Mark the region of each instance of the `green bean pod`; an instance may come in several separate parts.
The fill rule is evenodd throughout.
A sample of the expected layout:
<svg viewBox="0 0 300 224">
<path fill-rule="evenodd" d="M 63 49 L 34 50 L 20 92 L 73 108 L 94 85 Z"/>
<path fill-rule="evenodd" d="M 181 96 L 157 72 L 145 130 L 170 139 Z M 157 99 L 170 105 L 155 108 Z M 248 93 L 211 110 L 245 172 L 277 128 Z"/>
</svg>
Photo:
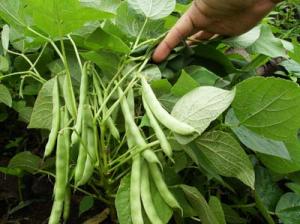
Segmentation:
<svg viewBox="0 0 300 224">
<path fill-rule="evenodd" d="M 81 139 L 79 147 L 79 154 L 78 156 L 76 165 L 75 170 L 74 178 L 75 182 L 75 186 L 79 186 L 80 181 L 82 178 L 85 167 L 85 162 L 87 158 L 87 130 L 83 129 L 81 133 Z"/>
<path fill-rule="evenodd" d="M 83 70 L 81 78 L 80 89 L 79 101 L 78 112 L 76 120 L 75 128 L 76 132 L 75 131 L 72 133 L 71 142 L 72 140 L 72 145 L 77 145 L 79 142 L 79 136 L 81 132 L 82 120 L 82 112 L 84 104 L 88 103 L 87 102 L 88 90 L 89 85 L 88 74 L 87 69 L 88 63 L 86 62 L 83 67 Z"/>
<path fill-rule="evenodd" d="M 84 104 L 82 113 L 83 119 L 83 131 L 85 131 L 86 132 L 87 148 L 86 147 L 87 153 L 84 169 L 82 175 L 82 176 L 77 185 L 79 186 L 87 183 L 91 177 L 93 173 L 95 165 L 97 164 L 98 155 L 97 154 L 97 144 L 94 133 L 95 129 L 93 122 L 93 117 L 91 109 L 89 105 L 85 105 Z"/>
<path fill-rule="evenodd" d="M 142 167 L 141 184 L 141 195 L 143 206 L 144 209 L 149 219 L 152 224 L 163 224 L 163 222 L 158 215 L 154 205 L 153 202 L 150 188 L 149 171 L 147 166 L 145 162 Z"/>
<path fill-rule="evenodd" d="M 62 129 L 58 135 L 57 141 L 56 162 L 56 174 L 54 190 L 54 201 L 51 213 L 49 220 L 49 224 L 58 224 L 63 211 L 62 211 L 66 193 L 67 189 L 68 178 L 69 168 L 69 150 L 68 145 L 69 133 L 68 129 Z M 61 112 L 61 120 L 62 128 L 67 128 L 68 120 L 68 113 L 67 109 L 62 108 L 60 112 Z"/>
<path fill-rule="evenodd" d="M 63 218 L 65 222 L 67 221 L 70 215 L 71 203 L 71 191 L 69 186 L 67 186 L 64 202 L 63 209 Z"/>
<path fill-rule="evenodd" d="M 75 96 L 73 89 L 71 78 L 70 74 L 66 74 L 65 77 L 63 87 L 63 94 L 65 101 L 66 106 L 68 110 L 72 117 L 72 118 L 76 119 L 77 115 L 77 107 L 76 103 Z"/>
<path fill-rule="evenodd" d="M 52 101 L 53 105 L 52 114 L 52 127 L 49 136 L 48 141 L 45 147 L 44 158 L 49 156 L 52 153 L 55 146 L 59 129 L 60 125 L 60 103 L 59 88 L 58 77 L 56 76 L 54 80 L 54 82 L 52 94 Z"/>
<path fill-rule="evenodd" d="M 172 131 L 178 134 L 185 135 L 190 135 L 198 132 L 197 131 L 197 130 L 191 126 L 181 121 L 180 121 L 171 115 L 163 108 L 158 100 L 155 95 L 151 87 L 147 82 L 145 78 L 142 75 L 141 79 L 142 85 L 142 93 L 145 100 L 154 115 L 159 121 L 161 123 L 166 127 Z"/>
<path fill-rule="evenodd" d="M 100 106 L 102 105 L 104 101 L 103 100 L 102 93 L 100 85 L 99 77 L 95 74 L 93 76 L 93 82 L 97 97 L 98 101 L 98 103 Z M 110 115 L 105 123 L 108 127 L 110 131 L 110 132 L 115 139 L 119 141 L 120 139 L 120 135 L 118 130 L 111 116 Z M 105 113 L 107 110 L 106 104 L 105 106 L 104 104 L 103 112 Z"/>
<path fill-rule="evenodd" d="M 149 169 L 153 180 L 159 192 L 163 199 L 166 203 L 168 205 L 172 208 L 175 209 L 180 209 L 182 212 L 182 210 L 179 204 L 173 195 L 169 190 L 163 178 L 160 170 L 157 165 L 153 163 L 149 163 Z"/>
<path fill-rule="evenodd" d="M 118 89 L 119 93 L 119 97 L 122 98 L 121 102 L 121 106 L 125 120 L 125 124 L 127 125 L 128 129 L 128 131 L 133 138 L 135 143 L 138 147 L 139 148 L 146 148 L 142 153 L 143 156 L 148 162 L 161 164 L 155 153 L 147 148 L 147 144 L 140 131 L 137 125 L 136 125 L 128 104 L 126 97 L 121 89 L 120 88 Z"/>
<path fill-rule="evenodd" d="M 138 153 L 133 156 L 132 163 L 131 171 L 130 188 L 130 208 L 132 223 L 135 224 L 142 224 L 144 223 L 143 219 L 141 199 L 141 158 L 140 153 Z M 133 94 L 129 99 L 130 105 L 128 105 L 128 103 L 125 97 L 121 99 L 121 108 L 123 112 L 123 114 L 125 118 L 125 124 L 127 140 L 128 147 L 131 149 L 135 147 L 135 142 L 134 135 L 132 135 L 130 129 L 132 128 L 128 125 L 133 122 L 132 121 L 126 122 L 126 120 L 133 120 L 133 113 L 134 107 Z M 120 88 L 119 92 L 120 96 L 123 93 Z M 133 155 L 136 152 L 132 152 Z"/>
<path fill-rule="evenodd" d="M 172 150 L 171 146 L 164 133 L 156 119 L 153 114 L 143 96 L 143 102 L 144 108 L 149 119 L 151 127 L 152 127 L 158 140 L 159 140 L 161 147 L 164 153 L 170 158 L 172 158 Z"/>
</svg>

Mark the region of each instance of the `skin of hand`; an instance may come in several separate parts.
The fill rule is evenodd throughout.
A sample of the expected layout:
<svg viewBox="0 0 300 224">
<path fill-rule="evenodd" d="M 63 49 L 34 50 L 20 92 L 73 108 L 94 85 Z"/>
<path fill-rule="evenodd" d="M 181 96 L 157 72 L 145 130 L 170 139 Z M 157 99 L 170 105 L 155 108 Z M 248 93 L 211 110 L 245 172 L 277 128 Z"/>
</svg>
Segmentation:
<svg viewBox="0 0 300 224">
<path fill-rule="evenodd" d="M 158 63 L 163 61 L 178 44 L 187 37 L 191 36 L 192 39 L 203 40 L 211 39 L 215 34 L 231 36 L 235 36 L 246 32 L 252 28 L 271 11 L 278 1 L 279 0 L 194 0 L 191 6 L 183 16 L 178 21 L 174 27 L 169 32 L 163 41 L 157 47 L 152 57 L 154 61 Z"/>
</svg>

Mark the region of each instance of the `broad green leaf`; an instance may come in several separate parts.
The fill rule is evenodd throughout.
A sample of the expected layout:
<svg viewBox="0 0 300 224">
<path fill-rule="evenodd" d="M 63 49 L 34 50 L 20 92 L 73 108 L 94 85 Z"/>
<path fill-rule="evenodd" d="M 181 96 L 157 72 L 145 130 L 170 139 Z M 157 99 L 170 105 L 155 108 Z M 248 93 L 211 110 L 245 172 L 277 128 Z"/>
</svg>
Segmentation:
<svg viewBox="0 0 300 224">
<path fill-rule="evenodd" d="M 172 88 L 171 92 L 176 96 L 184 96 L 184 95 L 198 87 L 199 87 L 199 85 L 184 69 L 179 78 L 175 84 Z"/>
<path fill-rule="evenodd" d="M 202 195 L 197 189 L 198 188 L 188 186 L 186 185 L 180 185 L 181 188 L 184 192 L 188 200 L 193 208 L 197 214 L 197 216 L 201 219 L 201 223 L 206 224 L 219 224 L 218 220 L 217 219 L 212 211 L 209 206 L 205 199 Z"/>
<path fill-rule="evenodd" d="M 0 85 L 0 103 L 3 103 L 10 107 L 12 106 L 12 98 L 10 93 L 6 86 L 5 86 L 1 84 Z"/>
<path fill-rule="evenodd" d="M 267 56 L 274 57 L 285 57 L 287 56 L 286 51 L 282 42 L 282 41 L 274 36 L 270 27 L 271 26 L 265 25 L 261 25 L 261 31 L 260 36 L 256 42 L 246 49 L 253 53 L 258 53 L 263 54 Z"/>
<path fill-rule="evenodd" d="M 100 28 L 96 30 L 86 39 L 85 44 L 88 48 L 92 48 L 91 49 L 96 51 L 100 49 L 105 49 L 117 52 L 124 53 L 128 53 L 130 52 L 130 48 L 118 37 L 106 32 Z"/>
<path fill-rule="evenodd" d="M 123 2 L 120 6 L 117 11 L 116 22 L 117 27 L 127 36 L 130 38 L 134 39 L 139 35 L 142 28 L 144 24 L 145 19 L 143 16 L 136 14 L 136 13 L 133 9 L 129 8 L 127 3 Z M 156 38 L 164 32 L 164 21 L 160 20 L 154 21 L 148 21 L 141 36 L 141 39 Z"/>
<path fill-rule="evenodd" d="M 31 122 L 30 121 L 31 116 L 33 108 L 28 106 L 26 106 L 26 102 L 24 101 L 15 101 L 12 106 L 14 110 L 18 112 L 19 114 L 19 119 L 27 123 Z"/>
<path fill-rule="evenodd" d="M 188 201 L 183 191 L 180 187 L 181 186 L 175 186 L 174 188 L 170 189 L 172 193 L 178 202 L 183 211 L 183 217 L 189 217 L 196 216 L 197 214 Z"/>
<path fill-rule="evenodd" d="M 110 77 L 115 74 L 118 68 L 120 60 L 120 58 L 116 55 L 112 53 L 104 51 L 94 52 L 96 51 L 88 51 L 90 52 L 82 53 L 81 54 L 81 55 L 84 59 L 89 60 L 95 63 L 102 71 L 106 77 Z"/>
<path fill-rule="evenodd" d="M 277 205 L 276 209 L 276 213 L 280 219 L 284 224 L 298 224 L 300 219 L 300 196 L 294 193 L 285 193 L 287 194 L 283 195 Z"/>
<path fill-rule="evenodd" d="M 281 174 L 285 174 L 294 172 L 300 170 L 300 143 L 296 141 L 289 143 L 285 143 L 286 148 L 289 152 L 291 160 L 288 160 L 277 157 L 258 153 L 257 155 L 260 160 L 266 167 L 275 172 Z"/>
<path fill-rule="evenodd" d="M 10 65 L 8 58 L 4 56 L 0 55 L 0 72 L 7 73 L 9 71 Z"/>
<path fill-rule="evenodd" d="M 81 6 L 79 0 L 50 0 L 46 1 L 42 0 L 26 0 L 27 2 L 35 23 L 38 28 L 49 35 L 53 38 L 61 37 L 74 31 L 78 29 L 82 26 L 89 21 L 104 19 L 108 18 L 112 18 L 113 14 L 93 8 Z"/>
<path fill-rule="evenodd" d="M 19 31 L 19 30 L 12 27 L 10 30 L 10 42 L 13 47 L 23 53 L 36 52 L 41 46 L 41 45 L 46 41 L 41 38 L 36 36 L 31 36 L 26 33 Z"/>
<path fill-rule="evenodd" d="M 214 179 L 221 184 L 229 189 L 234 192 L 234 191 L 231 186 L 224 182 L 223 178 L 218 174 L 218 171 L 211 163 L 206 157 L 201 150 L 199 150 L 197 145 L 193 142 L 188 145 L 184 146 L 184 152 L 186 152 L 192 160 L 209 179 L 213 178 Z"/>
<path fill-rule="evenodd" d="M 172 13 L 175 8 L 176 2 L 175 0 L 127 0 L 130 6 L 131 7 L 136 10 L 139 14 L 141 14 L 150 19 L 155 20 L 160 19 L 166 17 Z"/>
<path fill-rule="evenodd" d="M 237 71 L 230 60 L 229 59 L 226 55 L 211 45 L 203 44 L 198 44 L 197 47 L 193 48 L 193 50 L 195 53 L 194 55 L 192 64 L 199 65 L 200 65 L 208 69 L 216 74 L 222 76 L 226 76 L 224 75 L 234 73 Z"/>
<path fill-rule="evenodd" d="M 39 168 L 42 161 L 42 159 L 28 151 L 27 151 L 16 154 L 9 162 L 8 168 L 17 168 L 30 173 L 34 173 L 37 172 Z"/>
<path fill-rule="evenodd" d="M 272 176 L 270 174 L 268 170 L 262 167 L 258 166 L 255 170 L 256 178 L 255 187 L 256 193 L 259 197 L 264 206 L 270 211 L 274 211 L 277 203 L 283 193 L 282 191 L 276 183 L 272 180 Z"/>
<path fill-rule="evenodd" d="M 196 82 L 202 86 L 214 86 L 216 82 L 219 78 L 219 76 L 218 76 L 212 72 L 203 67 L 199 66 L 190 66 L 185 69 Z"/>
<path fill-rule="evenodd" d="M 176 104 L 173 109 L 171 114 L 176 118 L 181 121 L 185 122 L 190 125 L 194 127 L 198 132 L 200 134 L 204 132 L 210 124 L 210 123 L 216 119 L 229 107 L 234 98 L 235 94 L 235 90 L 229 91 L 213 87 L 199 87 L 190 92 L 181 98 Z"/>
<path fill-rule="evenodd" d="M 228 205 L 223 203 L 222 202 L 222 207 L 224 211 L 226 221 L 228 222 L 226 223 L 233 224 L 248 224 L 248 220 L 240 217 L 238 212 L 237 212 Z"/>
<path fill-rule="evenodd" d="M 250 187 L 254 189 L 254 183 L 255 177 L 253 168 L 251 163 L 247 155 L 236 140 L 229 134 L 221 131 L 214 131 L 205 133 L 197 139 L 196 139 L 195 143 L 197 144 L 199 150 L 203 153 L 220 175 L 227 177 L 233 177 L 237 178 Z"/>
<path fill-rule="evenodd" d="M 261 198 L 257 193 L 256 191 L 254 194 L 256 206 L 259 211 L 264 218 L 267 222 L 267 223 L 271 224 L 275 224 L 275 223 L 268 210 L 264 204 L 264 203 Z"/>
<path fill-rule="evenodd" d="M 110 1 L 104 0 L 80 0 L 80 3 L 85 6 L 90 7 L 97 8 L 95 9 L 100 9 L 107 12 L 116 13 L 116 11 L 121 2 L 121 0 L 108 0 Z"/>
<path fill-rule="evenodd" d="M 85 198 L 84 196 L 80 202 L 79 207 L 79 216 L 93 207 L 94 203 L 94 198 L 90 196 L 85 196 Z"/>
<path fill-rule="evenodd" d="M 290 59 L 291 60 L 286 60 L 280 63 L 280 65 L 284 66 L 287 71 L 292 75 L 296 76 L 296 77 L 300 78 L 300 65 L 299 63 L 295 61 Z"/>
<path fill-rule="evenodd" d="M 8 25 L 4 25 L 2 28 L 1 37 L 2 44 L 4 51 L 4 55 L 6 55 L 7 49 L 8 51 L 9 43 L 9 37 L 10 29 Z"/>
<path fill-rule="evenodd" d="M 255 27 L 249 31 L 239 36 L 231 38 L 229 38 L 223 41 L 233 47 L 238 48 L 245 48 L 249 47 L 256 42 L 259 38 L 261 34 L 261 26 L 257 26 Z"/>
<path fill-rule="evenodd" d="M 214 196 L 211 196 L 209 200 L 209 206 L 212 211 L 215 215 L 215 216 L 217 219 L 219 223 L 220 224 L 226 224 L 225 216 L 224 213 L 221 202 L 220 203 L 220 199 Z"/>
<path fill-rule="evenodd" d="M 28 127 L 29 128 L 43 129 L 47 129 L 50 130 L 52 126 L 52 90 L 54 82 L 54 78 L 45 83 L 40 91 L 36 100 L 34 106 Z"/>
<path fill-rule="evenodd" d="M 253 151 L 261 153 L 278 157 L 290 160 L 290 156 L 288 151 L 284 143 L 280 141 L 277 141 L 265 138 L 263 136 L 259 135 L 247 128 L 242 125 L 239 125 L 239 122 L 235 115 L 233 110 L 231 109 L 230 109 L 226 116 L 226 124 L 230 125 L 231 130 L 232 130 L 243 144 Z"/>
<path fill-rule="evenodd" d="M 131 224 L 132 222 L 130 211 L 130 175 L 126 175 L 121 181 L 116 197 L 115 201 L 116 211 L 117 209 L 118 222 L 121 224 Z"/>
<path fill-rule="evenodd" d="M 25 14 L 24 12 L 26 8 L 26 1 L 24 0 L 0 0 L 0 17 L 6 21 L 9 25 L 20 26 L 24 27 L 28 24 L 25 18 Z"/>
<path fill-rule="evenodd" d="M 295 193 L 300 196 L 300 184 L 291 182 L 289 183 L 284 184 Z"/>
<path fill-rule="evenodd" d="M 21 169 L 17 168 L 1 167 L 0 168 L 0 173 L 2 173 L 8 175 L 16 176 L 21 177 L 22 175 L 23 174 Z"/>
<path fill-rule="evenodd" d="M 287 140 L 293 140 L 296 138 L 297 132 L 300 126 L 300 101 L 300 89 L 298 85 L 290 81 L 276 78 L 271 78 L 253 77 L 237 85 L 237 91 L 235 99 L 232 105 L 240 124 L 262 136 L 276 140 L 286 141 Z"/>
</svg>

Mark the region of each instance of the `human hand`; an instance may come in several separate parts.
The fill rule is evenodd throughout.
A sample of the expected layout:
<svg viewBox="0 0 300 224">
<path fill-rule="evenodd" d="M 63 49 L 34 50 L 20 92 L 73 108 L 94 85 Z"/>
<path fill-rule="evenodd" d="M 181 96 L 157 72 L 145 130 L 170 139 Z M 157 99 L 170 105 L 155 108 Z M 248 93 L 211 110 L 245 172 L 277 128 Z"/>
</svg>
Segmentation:
<svg viewBox="0 0 300 224">
<path fill-rule="evenodd" d="M 156 49 L 152 57 L 155 62 L 161 62 L 170 54 L 171 50 L 175 47 L 185 38 L 192 35 L 192 39 L 203 40 L 209 39 L 216 34 L 234 36 L 244 33 L 252 28 L 268 13 L 272 10 L 278 0 L 194 0 L 192 5 L 188 10 L 178 21 L 165 38 Z"/>
</svg>

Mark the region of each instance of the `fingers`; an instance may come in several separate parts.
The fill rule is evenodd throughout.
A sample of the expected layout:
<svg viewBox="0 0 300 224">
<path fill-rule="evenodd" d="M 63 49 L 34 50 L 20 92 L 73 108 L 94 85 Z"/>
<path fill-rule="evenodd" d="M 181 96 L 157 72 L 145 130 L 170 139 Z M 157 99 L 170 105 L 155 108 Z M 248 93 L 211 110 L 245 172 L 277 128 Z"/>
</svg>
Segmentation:
<svg viewBox="0 0 300 224">
<path fill-rule="evenodd" d="M 193 4 L 189 9 L 178 21 L 174 27 L 173 27 L 165 38 L 159 45 L 156 49 L 152 57 L 155 62 L 160 62 L 164 60 L 170 53 L 173 48 L 175 47 L 184 39 L 197 31 L 198 31 L 204 27 L 208 24 L 207 18 L 202 14 L 196 4 Z"/>
</svg>

